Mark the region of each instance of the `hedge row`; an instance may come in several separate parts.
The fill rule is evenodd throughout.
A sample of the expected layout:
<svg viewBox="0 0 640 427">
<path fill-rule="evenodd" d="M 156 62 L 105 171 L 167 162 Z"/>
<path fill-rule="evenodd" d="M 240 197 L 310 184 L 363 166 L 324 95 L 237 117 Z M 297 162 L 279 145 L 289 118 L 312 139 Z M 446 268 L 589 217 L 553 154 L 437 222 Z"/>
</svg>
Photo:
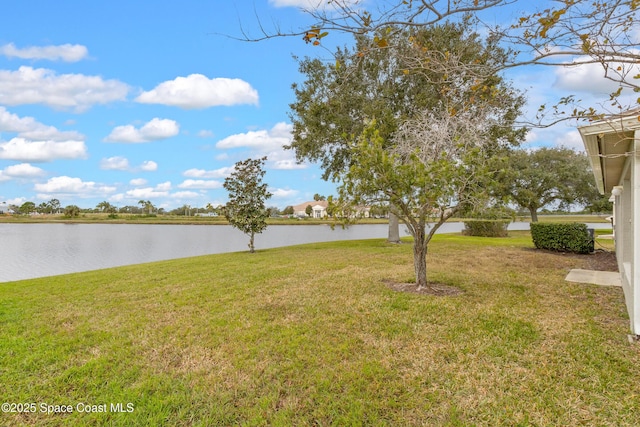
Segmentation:
<svg viewBox="0 0 640 427">
<path fill-rule="evenodd" d="M 536 248 L 562 252 L 570 252 L 582 254 L 590 253 L 594 251 L 594 238 L 587 228 L 586 224 L 574 223 L 531 223 L 530 228 L 533 241 Z"/>
<path fill-rule="evenodd" d="M 469 236 L 492 237 L 505 237 L 508 235 L 507 228 L 510 222 L 509 220 L 481 220 L 472 220 L 464 221 L 465 228 L 462 233 Z"/>
</svg>

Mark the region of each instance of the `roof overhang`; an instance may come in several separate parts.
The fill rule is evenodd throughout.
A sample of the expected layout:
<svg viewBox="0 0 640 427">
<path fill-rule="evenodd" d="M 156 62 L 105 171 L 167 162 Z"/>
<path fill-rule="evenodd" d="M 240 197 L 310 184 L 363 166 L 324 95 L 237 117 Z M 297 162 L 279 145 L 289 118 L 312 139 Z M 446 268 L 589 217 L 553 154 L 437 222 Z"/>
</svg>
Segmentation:
<svg viewBox="0 0 640 427">
<path fill-rule="evenodd" d="M 635 134 L 640 128 L 640 115 L 636 114 L 598 122 L 578 128 L 588 155 L 599 192 L 603 194 L 610 194 L 614 186 L 620 185 L 629 169 L 628 165 L 631 159 L 629 155 L 633 150 Z"/>
</svg>

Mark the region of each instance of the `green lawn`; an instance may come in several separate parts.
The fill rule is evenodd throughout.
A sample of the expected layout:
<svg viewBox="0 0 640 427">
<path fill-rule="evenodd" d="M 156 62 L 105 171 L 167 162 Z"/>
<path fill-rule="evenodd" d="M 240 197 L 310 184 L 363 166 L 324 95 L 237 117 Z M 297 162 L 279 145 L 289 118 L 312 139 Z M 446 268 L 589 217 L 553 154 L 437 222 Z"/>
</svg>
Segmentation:
<svg viewBox="0 0 640 427">
<path fill-rule="evenodd" d="M 316 244 L 246 253 L 223 254 L 0 284 L 0 401 L 18 404 L 36 403 L 36 413 L 0 413 L 0 425 L 133 425 L 216 426 L 236 425 L 545 426 L 640 426 L 640 347 L 627 343 L 628 322 L 621 289 L 564 282 L 568 269 L 587 266 L 588 256 L 535 252 L 527 232 L 512 232 L 510 238 L 492 239 L 437 234 L 429 249 L 429 278 L 463 290 L 462 295 L 441 297 L 394 292 L 382 280 L 406 281 L 412 279 L 411 244 L 390 245 L 381 240 Z M 72 405 L 73 414 L 46 414 L 42 405 Z M 133 412 L 116 413 L 110 406 L 119 403 Z M 80 412 L 87 404 L 108 412 Z"/>
</svg>

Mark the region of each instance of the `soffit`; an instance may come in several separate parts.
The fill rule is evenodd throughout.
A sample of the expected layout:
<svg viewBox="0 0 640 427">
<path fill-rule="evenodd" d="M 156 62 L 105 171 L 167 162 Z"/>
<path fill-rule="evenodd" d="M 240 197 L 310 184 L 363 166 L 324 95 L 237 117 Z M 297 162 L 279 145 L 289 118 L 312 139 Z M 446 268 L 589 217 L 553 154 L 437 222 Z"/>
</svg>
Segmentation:
<svg viewBox="0 0 640 427">
<path fill-rule="evenodd" d="M 610 194 L 613 187 L 620 184 L 625 163 L 628 158 L 625 154 L 632 151 L 635 129 L 640 129 L 640 123 L 635 116 L 621 120 L 601 122 L 579 128 L 592 168 L 598 189 L 601 194 Z"/>
</svg>

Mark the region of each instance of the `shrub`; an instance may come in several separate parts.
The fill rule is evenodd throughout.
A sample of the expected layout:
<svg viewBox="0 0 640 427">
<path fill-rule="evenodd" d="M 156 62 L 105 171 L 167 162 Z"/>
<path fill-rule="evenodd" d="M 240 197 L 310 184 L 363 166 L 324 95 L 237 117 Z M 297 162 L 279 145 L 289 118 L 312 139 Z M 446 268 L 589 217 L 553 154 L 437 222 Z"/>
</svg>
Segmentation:
<svg viewBox="0 0 640 427">
<path fill-rule="evenodd" d="M 594 239 L 587 228 L 586 224 L 574 223 L 531 223 L 530 228 L 533 241 L 536 248 L 563 252 L 570 252 L 582 254 L 589 253 L 594 251 Z"/>
<path fill-rule="evenodd" d="M 508 235 L 507 228 L 510 221 L 508 220 L 499 220 L 478 219 L 472 220 L 464 221 L 465 228 L 462 233 L 469 236 L 492 237 L 505 237 Z"/>
</svg>

